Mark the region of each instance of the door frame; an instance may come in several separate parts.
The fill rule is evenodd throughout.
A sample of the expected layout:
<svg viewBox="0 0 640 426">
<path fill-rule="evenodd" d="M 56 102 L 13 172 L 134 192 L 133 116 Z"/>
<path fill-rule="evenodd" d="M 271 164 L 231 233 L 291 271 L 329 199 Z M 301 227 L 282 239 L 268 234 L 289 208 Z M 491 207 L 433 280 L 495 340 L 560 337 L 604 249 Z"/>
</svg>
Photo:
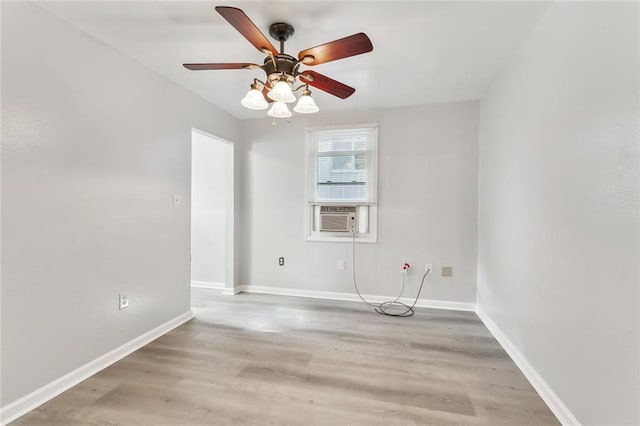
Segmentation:
<svg viewBox="0 0 640 426">
<path fill-rule="evenodd" d="M 225 182 L 225 287 L 222 294 L 235 294 L 235 220 L 235 169 L 234 165 L 235 151 L 235 143 L 197 128 L 191 127 L 192 134 L 196 133 L 212 139 L 225 145 L 225 161 L 226 165 Z M 191 195 L 192 175 L 191 166 L 190 169 L 190 193 Z M 189 215 L 191 223 L 191 202 L 189 208 Z M 191 224 L 189 238 L 191 239 Z M 190 151 L 194 145 L 191 143 Z M 190 153 L 190 165 L 192 162 Z M 189 246 L 191 248 L 191 242 Z"/>
</svg>

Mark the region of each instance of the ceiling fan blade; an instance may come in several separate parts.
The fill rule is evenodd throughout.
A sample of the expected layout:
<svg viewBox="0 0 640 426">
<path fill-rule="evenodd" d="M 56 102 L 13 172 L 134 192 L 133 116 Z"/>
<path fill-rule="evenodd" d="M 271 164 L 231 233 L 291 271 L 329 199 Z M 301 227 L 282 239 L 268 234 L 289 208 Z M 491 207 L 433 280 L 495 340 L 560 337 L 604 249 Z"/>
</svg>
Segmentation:
<svg viewBox="0 0 640 426">
<path fill-rule="evenodd" d="M 373 46 L 367 35 L 363 33 L 359 33 L 310 48 L 299 52 L 298 57 L 301 62 L 305 56 L 313 56 L 313 61 L 309 60 L 302 62 L 306 65 L 316 65 L 345 58 L 369 52 L 373 50 Z"/>
<path fill-rule="evenodd" d="M 216 6 L 215 9 L 219 13 L 239 32 L 253 45 L 260 51 L 264 51 L 263 49 L 270 51 L 273 55 L 277 55 L 279 52 L 248 17 L 242 10 L 234 7 Z"/>
<path fill-rule="evenodd" d="M 183 64 L 184 67 L 190 70 L 214 70 L 237 69 L 251 69 L 260 68 L 260 66 L 256 64 L 250 63 L 196 63 L 194 64 Z"/>
<path fill-rule="evenodd" d="M 300 81 L 314 87 L 340 98 L 345 99 L 352 95 L 355 91 L 354 88 L 332 79 L 322 74 L 310 70 L 306 70 L 300 73 Z"/>
</svg>

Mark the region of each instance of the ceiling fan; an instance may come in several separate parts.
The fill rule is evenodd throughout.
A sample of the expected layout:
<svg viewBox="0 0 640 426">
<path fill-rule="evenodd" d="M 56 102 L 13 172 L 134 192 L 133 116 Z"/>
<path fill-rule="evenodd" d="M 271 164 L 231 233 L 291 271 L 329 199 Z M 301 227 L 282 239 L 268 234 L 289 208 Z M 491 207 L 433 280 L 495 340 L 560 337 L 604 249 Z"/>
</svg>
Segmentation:
<svg viewBox="0 0 640 426">
<path fill-rule="evenodd" d="M 270 102 L 274 104 L 268 112 L 270 116 L 277 118 L 287 118 L 292 115 L 286 104 L 296 102 L 294 93 L 302 88 L 302 94 L 293 110 L 299 113 L 313 113 L 319 110 L 311 96 L 309 85 L 345 100 L 355 92 L 354 88 L 311 70 L 300 70 L 300 65 L 313 66 L 373 51 L 373 45 L 366 34 L 359 33 L 300 51 L 297 58 L 285 53 L 284 44 L 294 33 L 294 27 L 287 23 L 273 23 L 269 29 L 269 34 L 281 44 L 279 52 L 242 10 L 232 7 L 218 6 L 214 8 L 219 13 L 256 48 L 267 55 L 262 65 L 251 63 L 194 63 L 182 64 L 186 69 L 195 70 L 262 69 L 266 74 L 266 81 L 254 79 L 249 92 L 241 101 L 242 105 L 251 109 L 262 110 L 267 108 Z M 301 84 L 297 87 L 293 88 L 297 78 Z"/>
</svg>

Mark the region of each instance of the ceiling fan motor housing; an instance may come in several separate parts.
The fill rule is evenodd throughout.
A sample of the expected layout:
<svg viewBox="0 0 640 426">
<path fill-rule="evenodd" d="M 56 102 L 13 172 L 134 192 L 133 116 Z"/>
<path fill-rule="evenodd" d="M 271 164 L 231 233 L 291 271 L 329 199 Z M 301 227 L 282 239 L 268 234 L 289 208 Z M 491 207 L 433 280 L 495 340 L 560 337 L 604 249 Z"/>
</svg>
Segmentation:
<svg viewBox="0 0 640 426">
<path fill-rule="evenodd" d="M 299 64 L 296 58 L 284 53 L 284 42 L 288 40 L 295 32 L 294 27 L 287 23 L 275 23 L 269 26 L 269 33 L 271 37 L 280 42 L 280 53 L 274 56 L 272 61 L 270 56 L 265 59 L 263 68 L 267 75 L 269 83 L 272 87 L 284 75 L 290 84 L 294 83 L 297 70 Z"/>
<path fill-rule="evenodd" d="M 274 60 L 269 57 L 265 58 L 263 69 L 267 75 L 270 83 L 274 83 L 279 80 L 283 74 L 287 77 L 288 82 L 292 84 L 295 82 L 295 77 L 300 64 L 298 62 L 296 58 L 286 54 L 281 54 L 274 56 Z"/>
</svg>

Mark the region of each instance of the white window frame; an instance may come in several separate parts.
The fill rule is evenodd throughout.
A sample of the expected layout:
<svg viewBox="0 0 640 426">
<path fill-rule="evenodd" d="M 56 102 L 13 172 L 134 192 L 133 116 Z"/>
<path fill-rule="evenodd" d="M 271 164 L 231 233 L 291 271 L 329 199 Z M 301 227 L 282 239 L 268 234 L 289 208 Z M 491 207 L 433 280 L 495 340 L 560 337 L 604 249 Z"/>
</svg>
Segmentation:
<svg viewBox="0 0 640 426">
<path fill-rule="evenodd" d="M 371 243 L 377 243 L 377 233 L 378 199 L 377 193 L 378 167 L 378 123 L 372 123 L 346 125 L 310 127 L 306 127 L 305 180 L 306 201 L 305 210 L 305 240 L 310 241 L 341 242 L 352 242 L 352 233 L 328 232 L 321 232 L 316 230 L 319 217 L 319 207 L 325 205 L 353 205 L 358 206 L 358 226 L 359 232 L 354 239 L 358 242 Z M 315 133 L 323 131 L 347 130 L 367 127 L 372 130 L 367 153 L 367 184 L 368 196 L 366 201 L 347 201 L 343 202 L 329 201 L 317 201 L 317 155 Z"/>
</svg>

